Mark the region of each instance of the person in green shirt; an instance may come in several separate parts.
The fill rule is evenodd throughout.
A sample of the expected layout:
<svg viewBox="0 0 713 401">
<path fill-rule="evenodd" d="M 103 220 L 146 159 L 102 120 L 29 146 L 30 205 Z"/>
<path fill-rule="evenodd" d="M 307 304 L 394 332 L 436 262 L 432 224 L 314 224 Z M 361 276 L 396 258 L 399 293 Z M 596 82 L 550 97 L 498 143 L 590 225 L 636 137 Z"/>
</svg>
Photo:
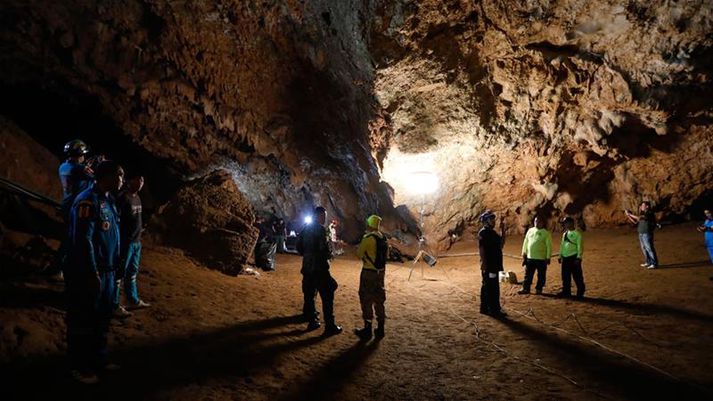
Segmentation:
<svg viewBox="0 0 713 401">
<path fill-rule="evenodd" d="M 537 273 L 536 293 L 541 295 L 546 281 L 546 274 L 547 266 L 550 264 L 552 251 L 552 241 L 550 232 L 545 227 L 545 222 L 542 217 L 538 216 L 534 220 L 534 226 L 527 231 L 523 244 L 522 249 L 523 262 L 525 266 L 525 277 L 523 283 L 523 289 L 517 294 L 529 294 L 534 277 L 535 270 Z"/>
<path fill-rule="evenodd" d="M 570 217 L 565 217 L 562 222 L 564 229 L 560 245 L 560 254 L 558 260 L 561 265 L 562 279 L 562 290 L 557 296 L 571 297 L 571 280 L 573 277 L 577 288 L 576 297 L 580 299 L 584 297 L 585 287 L 582 268 L 583 244 L 582 234 L 575 227 L 574 219 Z"/>
</svg>

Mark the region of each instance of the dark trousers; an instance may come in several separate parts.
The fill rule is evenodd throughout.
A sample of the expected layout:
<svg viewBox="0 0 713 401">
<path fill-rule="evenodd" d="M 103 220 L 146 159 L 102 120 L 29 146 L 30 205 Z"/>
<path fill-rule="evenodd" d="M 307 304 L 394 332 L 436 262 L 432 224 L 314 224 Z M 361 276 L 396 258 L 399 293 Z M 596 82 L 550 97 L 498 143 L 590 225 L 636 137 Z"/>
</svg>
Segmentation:
<svg viewBox="0 0 713 401">
<path fill-rule="evenodd" d="M 533 281 L 535 272 L 537 272 L 537 279 L 536 290 L 541 292 L 546 282 L 547 260 L 541 260 L 527 259 L 525 267 L 525 276 L 522 289 L 529 292 Z"/>
<path fill-rule="evenodd" d="M 50 268 L 48 272 L 50 274 L 55 274 L 62 273 L 65 269 L 70 249 L 69 228 L 69 209 L 65 209 L 63 205 L 62 212 L 63 221 L 62 234 L 60 240 L 60 244 L 56 254 L 55 265 Z"/>
<path fill-rule="evenodd" d="M 500 296 L 499 279 L 496 272 L 496 278 L 489 278 L 489 273 L 485 271 L 482 271 L 482 283 L 480 297 L 480 313 L 497 313 L 501 311 L 501 308 L 499 300 Z"/>
<path fill-rule="evenodd" d="M 256 266 L 262 269 L 267 271 L 271 271 L 276 269 L 276 262 L 275 257 L 277 250 L 277 244 L 273 242 L 263 241 L 259 241 L 255 247 L 255 262 Z"/>
<path fill-rule="evenodd" d="M 329 270 L 325 272 L 320 272 L 307 274 L 303 274 L 302 289 L 304 297 L 303 314 L 309 321 L 318 321 L 318 317 L 315 304 L 315 298 L 318 292 L 322 303 L 323 314 L 324 320 L 327 325 L 334 325 L 334 315 L 333 311 L 334 295 L 338 285 L 335 279 L 330 275 Z"/>
<path fill-rule="evenodd" d="M 582 297 L 585 291 L 585 287 L 581 262 L 575 255 L 570 257 L 563 257 L 561 266 L 562 272 L 562 293 L 567 296 L 571 295 L 571 280 L 573 277 L 577 288 L 577 296 Z"/>
<path fill-rule="evenodd" d="M 385 312 L 385 303 L 386 297 L 384 279 L 385 281 L 385 269 L 379 270 L 362 269 L 360 277 L 359 296 L 363 320 L 371 322 L 375 313 L 378 324 L 383 325 L 386 317 Z"/>
<path fill-rule="evenodd" d="M 95 372 L 103 367 L 106 363 L 108 334 L 113 308 L 115 286 L 113 270 L 100 273 L 100 287 L 97 294 L 91 283 L 92 277 L 83 276 L 78 278 L 72 274 L 65 277 L 67 306 L 66 321 L 67 333 L 67 351 L 71 368 L 85 372 Z"/>
</svg>

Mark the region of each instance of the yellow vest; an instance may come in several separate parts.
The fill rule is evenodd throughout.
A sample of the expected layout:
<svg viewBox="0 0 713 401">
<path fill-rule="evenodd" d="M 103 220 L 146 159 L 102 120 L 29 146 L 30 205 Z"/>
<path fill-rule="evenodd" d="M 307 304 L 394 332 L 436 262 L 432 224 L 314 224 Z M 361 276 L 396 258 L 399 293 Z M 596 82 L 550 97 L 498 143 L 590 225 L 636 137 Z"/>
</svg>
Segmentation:
<svg viewBox="0 0 713 401">
<path fill-rule="evenodd" d="M 377 252 L 377 245 L 375 235 L 383 238 L 383 234 L 378 231 L 371 231 L 373 232 L 368 232 L 363 236 L 359 246 L 357 250 L 357 255 L 363 262 L 362 269 L 373 270 L 377 270 L 373 263 L 375 261 Z"/>
</svg>

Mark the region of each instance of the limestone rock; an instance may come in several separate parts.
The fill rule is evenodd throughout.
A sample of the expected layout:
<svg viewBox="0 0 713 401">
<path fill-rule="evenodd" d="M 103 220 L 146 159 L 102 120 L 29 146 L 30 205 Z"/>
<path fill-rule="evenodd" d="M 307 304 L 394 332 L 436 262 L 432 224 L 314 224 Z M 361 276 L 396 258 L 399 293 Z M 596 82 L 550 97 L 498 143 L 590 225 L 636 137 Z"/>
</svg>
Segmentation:
<svg viewBox="0 0 713 401">
<path fill-rule="evenodd" d="M 253 226 L 255 217 L 250 205 L 242 195 L 228 172 L 219 170 L 193 181 L 178 191 L 174 198 L 161 208 L 157 214 L 150 220 L 149 231 L 156 241 L 181 248 L 210 267 L 231 275 L 240 273 L 252 253 L 259 232 Z"/>
</svg>

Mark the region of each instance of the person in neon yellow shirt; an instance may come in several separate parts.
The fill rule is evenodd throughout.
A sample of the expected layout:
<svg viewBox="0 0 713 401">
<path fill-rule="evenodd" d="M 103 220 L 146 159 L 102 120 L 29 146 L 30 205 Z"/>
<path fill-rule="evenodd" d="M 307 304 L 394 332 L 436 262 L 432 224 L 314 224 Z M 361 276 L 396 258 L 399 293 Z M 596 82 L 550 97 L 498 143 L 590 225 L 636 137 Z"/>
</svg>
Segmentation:
<svg viewBox="0 0 713 401">
<path fill-rule="evenodd" d="M 388 250 L 388 244 L 384 235 L 380 230 L 381 217 L 374 215 L 367 217 L 367 232 L 363 237 L 357 251 L 357 256 L 363 261 L 360 278 L 359 295 L 364 323 L 364 327 L 360 329 L 355 329 L 355 334 L 363 341 L 368 341 L 374 334 L 378 340 L 385 336 L 384 327 L 386 317 L 384 304 L 386 299 L 385 286 L 385 269 Z M 372 321 L 375 313 L 378 326 L 372 333 Z"/>
<path fill-rule="evenodd" d="M 529 294 L 534 277 L 534 273 L 537 272 L 536 294 L 541 294 L 546 282 L 546 270 L 551 261 L 552 245 L 551 233 L 545 228 L 545 222 L 542 217 L 538 216 L 534 220 L 534 227 L 530 228 L 526 233 L 522 248 L 523 261 L 525 265 L 525 277 L 523 283 L 523 289 L 518 292 L 518 294 Z"/>
<path fill-rule="evenodd" d="M 560 244 L 560 255 L 558 260 L 561 265 L 562 273 L 562 290 L 557 296 L 571 297 L 571 280 L 573 277 L 577 288 L 577 292 L 576 297 L 580 299 L 584 297 L 585 287 L 582 268 L 583 244 L 582 233 L 575 229 L 574 219 L 570 217 L 565 217 L 562 222 L 565 229 Z"/>
</svg>

